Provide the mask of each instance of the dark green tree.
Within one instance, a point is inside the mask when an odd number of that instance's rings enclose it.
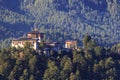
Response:
[[[91,36],[87,35],[85,35],[85,37],[83,39],[83,45],[86,49],[88,44],[91,40]]]
[[[43,80],[58,80],[60,75],[59,74],[59,70],[54,61],[49,60],[48,63],[48,67],[45,71],[44,75]]]

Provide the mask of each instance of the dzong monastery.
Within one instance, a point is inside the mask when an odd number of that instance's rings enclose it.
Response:
[[[60,43],[56,42],[46,42],[44,40],[45,33],[42,33],[40,32],[36,29],[32,31],[27,33],[27,36],[25,37],[12,40],[12,47],[16,47],[16,48],[20,47],[24,48],[26,43],[28,43],[26,42],[30,43],[30,46],[28,47],[32,48],[37,51],[41,51],[40,50],[39,46],[41,42],[44,42],[44,43],[46,46],[46,48],[45,46],[43,50],[48,53],[49,53],[49,52],[51,49],[57,51],[61,48]],[[65,41],[64,49],[77,49],[77,41],[72,40],[69,40]]]

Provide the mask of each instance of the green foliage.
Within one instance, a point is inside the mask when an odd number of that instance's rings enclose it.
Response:
[[[86,34],[83,40],[83,44],[85,48],[86,47],[88,42],[92,41],[91,40],[91,36],[87,35]]]
[[[37,56],[35,55],[31,57],[29,61],[29,65],[30,69],[32,72],[33,74],[34,72],[37,60]]]
[[[86,50],[86,48],[81,48],[81,50],[72,50],[68,52],[65,51],[64,52],[62,48],[60,51],[56,52],[51,51],[52,54],[49,56],[39,55],[39,53],[28,47],[22,48],[7,48],[0,50],[0,75],[4,77],[2,78],[6,78],[10,80],[51,80],[119,80],[120,68],[120,56],[115,50],[115,53],[113,49],[113,51],[109,50],[106,48],[98,46],[94,46],[92,49],[88,48],[92,45],[88,45]],[[92,39],[88,39],[88,43],[92,41]]]
[[[41,31],[46,33],[46,40],[51,40],[55,41],[57,40],[61,42],[62,42],[68,39],[72,39],[82,41],[83,35],[88,34],[95,38],[99,44],[101,44],[105,46],[109,46],[108,44],[112,45],[111,44],[120,42],[119,39],[120,33],[119,35],[120,29],[119,30],[120,16],[119,14],[120,12],[119,0],[96,0],[98,1],[90,0],[92,1],[86,0],[88,1],[82,0],[74,0],[76,1],[70,0],[65,0],[60,2],[56,0],[23,0],[19,1],[15,0],[14,1],[9,3],[8,1],[3,0],[1,1],[0,10],[0,24],[1,22],[0,29],[0,38],[2,46],[7,47],[6,44],[8,43],[4,43],[3,45],[4,39],[6,39],[12,37],[17,37],[21,36],[29,30],[34,26],[38,28]],[[12,9],[10,8],[8,7],[12,7]],[[20,5],[15,5],[18,4]],[[9,45],[10,47],[10,42]],[[14,5],[14,9],[13,7]]]
[[[84,48],[88,49],[92,49],[96,46],[96,42],[92,40],[90,35],[85,35],[84,39],[83,40],[83,44]]]
[[[75,74],[71,73],[70,76],[70,80],[81,80],[80,75],[80,73],[78,69]]]
[[[58,68],[53,61],[49,60],[48,63],[48,69],[45,70],[44,76],[43,80],[58,80],[59,78],[58,74],[59,76],[59,69]]]
[[[72,71],[72,64],[71,60],[68,56],[64,56],[61,61],[60,64],[61,72],[60,70],[60,75],[62,80],[68,80],[69,78],[69,76]]]
[[[102,49],[99,45],[98,47],[95,47],[95,52],[96,56],[100,56],[102,51]]]
[[[30,80],[35,80],[34,75],[31,75],[29,79]]]
[[[115,44],[117,45],[113,45],[111,49],[113,52],[120,53],[120,44]]]
[[[72,68],[72,66],[71,59],[69,57],[65,56],[64,56],[61,61],[61,64],[60,65],[63,69],[63,71],[70,72]]]

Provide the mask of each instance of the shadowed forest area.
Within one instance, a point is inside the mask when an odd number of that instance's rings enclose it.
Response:
[[[0,74],[1,80],[119,80],[120,70],[120,45],[115,45],[111,48],[106,48],[96,45],[95,41],[92,40],[90,36],[89,37],[88,35],[84,37],[83,42],[84,48],[79,48],[74,50],[70,50],[69,52],[62,49],[61,49],[57,52],[53,50],[50,51],[50,55],[48,56],[42,55],[38,55],[43,53],[39,53],[39,54],[27,45],[26,44],[25,48],[18,48],[10,47],[0,50]],[[44,47],[44,44],[43,46],[40,47]]]

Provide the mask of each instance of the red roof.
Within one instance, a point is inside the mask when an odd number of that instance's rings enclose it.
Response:
[[[41,33],[38,31],[30,31],[32,32],[28,32],[28,34],[43,34],[45,33]]]
[[[20,39],[16,39],[12,41],[19,41],[30,40],[36,40],[38,39],[26,38],[18,38]]]

